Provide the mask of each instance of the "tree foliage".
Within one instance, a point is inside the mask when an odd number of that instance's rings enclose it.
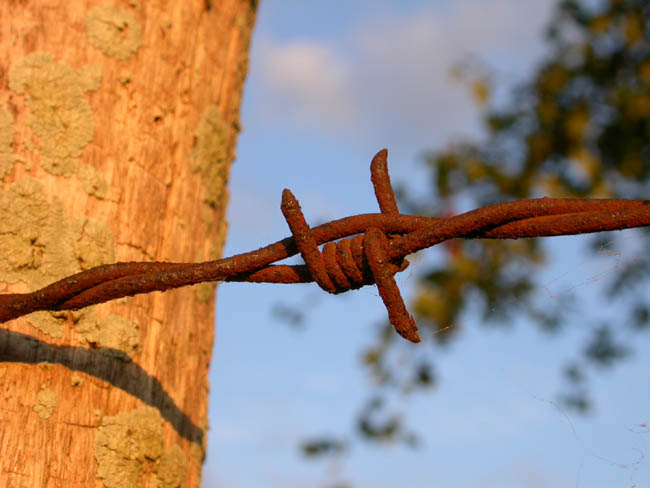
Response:
[[[594,2],[568,0],[559,2],[546,33],[547,55],[526,82],[514,88],[508,97],[495,96],[494,82],[487,73],[461,69],[455,72],[469,79],[471,92],[482,109],[484,136],[478,140],[467,140],[428,153],[425,158],[433,186],[430,200],[413,202],[404,197],[401,205],[412,213],[425,214],[425,209],[436,209],[436,213],[453,213],[505,200],[545,196],[576,197],[648,198],[650,183],[650,4],[645,0],[607,0],[593,6]],[[442,245],[435,264],[421,271],[412,309],[424,336],[434,337],[433,343],[446,344],[455,339],[464,315],[478,316],[482,324],[506,325],[516,318],[527,317],[546,331],[559,331],[572,325],[565,312],[570,306],[570,294],[554,299],[551,305],[540,302],[536,278],[548,258],[547,242],[540,238],[513,241],[457,240]],[[629,315],[589,317],[587,311],[583,320],[593,320],[592,335],[577,349],[575,360],[564,370],[567,392],[560,397],[566,405],[585,411],[591,407],[585,383],[591,366],[611,366],[631,350],[630,332],[644,330],[650,323],[649,300],[640,285],[650,276],[650,259],[641,252],[612,272],[603,284],[605,300],[627,307]],[[376,391],[358,416],[358,431],[362,437],[380,441],[400,439],[414,441],[397,416],[384,406],[393,393],[407,393],[436,384],[430,347],[413,348],[397,338],[388,325],[381,328],[373,345],[364,350],[363,362],[376,382]],[[608,249],[617,249],[620,233],[590,237],[587,252],[599,251],[606,241]],[[643,249],[648,249],[650,232],[632,231]]]

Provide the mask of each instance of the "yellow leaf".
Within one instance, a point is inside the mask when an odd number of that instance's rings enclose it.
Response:
[[[645,83],[650,85],[650,59],[649,59],[645,61],[639,66],[639,75],[643,80]]]
[[[443,298],[440,292],[431,288],[423,288],[417,297],[413,306],[413,311],[418,315],[438,324],[442,323],[447,317],[446,303]]]
[[[528,150],[530,159],[538,163],[546,159],[551,149],[551,139],[547,132],[540,131],[530,135],[528,139]]]
[[[487,80],[484,78],[480,79],[477,79],[473,82],[471,87],[473,99],[480,105],[484,105],[488,101],[489,95],[489,86]]]
[[[573,141],[578,141],[582,140],[588,127],[589,119],[589,113],[587,108],[581,105],[572,109],[565,122],[565,129],[567,137]]]
[[[561,64],[553,64],[546,69],[540,77],[538,84],[541,91],[550,94],[556,93],[562,89],[569,79],[570,74],[567,68]]]
[[[539,178],[541,181],[541,186],[546,196],[557,198],[562,198],[571,196],[567,190],[564,184],[561,180],[557,175],[551,175],[547,174]]]
[[[468,181],[473,182],[477,180],[481,179],[485,177],[487,173],[485,164],[478,160],[471,159],[467,164],[465,171]]]
[[[642,172],[644,167],[643,164],[644,164],[640,157],[638,153],[632,151],[628,151],[624,157],[620,167],[620,171],[623,176],[627,178],[634,179],[638,178]]]
[[[644,93],[639,95],[631,96],[626,100],[626,114],[628,118],[633,119],[644,119],[650,117],[650,93]]]
[[[611,21],[611,17],[607,14],[603,14],[595,17],[592,19],[589,26],[592,31],[596,33],[601,34],[607,31]]]
[[[480,265],[474,260],[461,253],[457,253],[454,257],[452,264],[453,271],[460,280],[472,281],[478,278],[480,271]]]
[[[544,97],[537,105],[537,110],[539,118],[544,125],[550,125],[558,119],[559,111],[557,105],[552,99],[548,97]]]
[[[624,32],[625,38],[628,44],[631,45],[643,38],[644,34],[644,29],[643,20],[638,12],[631,12],[625,20],[624,27]]]
[[[598,198],[612,198],[613,196],[612,190],[609,184],[605,181],[601,180],[593,187],[591,193],[593,197]]]

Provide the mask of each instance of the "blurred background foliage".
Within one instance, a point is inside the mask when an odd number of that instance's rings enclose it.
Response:
[[[399,189],[401,212],[422,215],[448,215],[505,200],[540,197],[648,198],[650,174],[650,2],[643,0],[572,1],[560,1],[546,33],[547,56],[525,82],[505,95],[488,69],[463,62],[451,70],[452,78],[467,85],[482,114],[484,136],[479,140],[461,141],[425,154],[424,161],[430,173],[431,193],[425,200],[410,201],[408,185]],[[417,434],[408,430],[402,418],[392,409],[393,399],[436,385],[433,348],[453,343],[465,317],[477,318],[480,324],[506,326],[522,316],[546,331],[559,333],[572,325],[565,317],[568,307],[579,307],[568,292],[550,301],[536,294],[538,272],[548,263],[545,239],[529,239],[512,241],[456,240],[439,246],[434,265],[426,261],[417,268],[417,290],[411,306],[425,342],[415,349],[397,336],[387,324],[380,326],[373,343],[362,352],[362,364],[370,373],[374,386],[367,404],[361,408],[356,424],[361,439],[380,441],[402,441],[416,446]],[[596,322],[592,336],[577,346],[575,357],[562,373],[564,379],[559,398],[565,405],[586,413],[592,408],[586,382],[592,369],[614,365],[632,350],[636,331],[644,331],[650,323],[648,295],[641,286],[650,275],[650,258],[641,250],[650,248],[647,230],[633,230],[640,251],[612,272],[603,285],[603,303],[618,301],[630,313],[609,317],[601,310],[592,318],[586,309],[583,320]],[[306,456],[339,453],[347,447],[346,442],[326,437],[307,440],[301,448]],[[617,234],[586,237],[585,254],[604,249],[617,249]]]

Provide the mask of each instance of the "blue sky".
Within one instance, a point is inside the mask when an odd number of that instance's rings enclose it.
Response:
[[[560,372],[594,324],[585,320],[585,310],[574,310],[569,317],[578,325],[558,336],[546,336],[524,321],[506,329],[486,328],[468,318],[458,339],[448,350],[431,349],[440,383],[431,393],[415,395],[396,407],[424,440],[417,451],[400,446],[370,446],[356,441],[349,457],[326,461],[304,461],[297,448],[301,439],[320,434],[348,435],[371,384],[360,367],[359,350],[370,343],[375,325],[385,320],[385,310],[374,287],[333,297],[312,285],[287,286],[275,285],[221,284],[217,300],[217,336],[211,373],[210,427],[203,488],[252,488],[257,487],[322,488],[346,481],[358,488],[421,487],[629,487],[650,485],[650,466],[647,462],[650,418],[647,374],[650,364],[650,349],[641,345],[623,365],[589,378],[596,412],[584,419],[554,402],[561,385]],[[369,161],[376,151],[387,146],[393,182],[407,182],[416,194],[428,191],[427,176],[418,159],[424,150],[479,133],[478,115],[465,87],[450,80],[449,71],[455,63],[477,58],[491,67],[502,84],[520,80],[543,54],[541,31],[555,2],[551,0],[504,0],[309,2],[264,0],[259,11],[242,113],[243,128],[231,177],[230,229],[225,255],[251,250],[289,235],[279,208],[282,188],[290,188],[298,198],[310,223],[377,210],[369,178]],[[580,238],[553,238],[551,264],[540,279],[539,295],[551,304],[570,292],[582,296],[591,317],[603,306],[599,288],[629,254],[604,253],[598,259],[580,255]],[[307,326],[297,331],[272,317],[272,308],[277,304],[306,304]],[[397,277],[404,294],[408,296],[414,282],[412,270]]]

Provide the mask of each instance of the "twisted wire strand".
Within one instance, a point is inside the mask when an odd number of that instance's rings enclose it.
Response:
[[[498,203],[446,218],[411,216],[399,214],[387,168],[387,152],[384,148],[372,159],[371,178],[381,213],[356,215],[332,221],[313,228],[308,227],[297,201],[288,189],[283,192],[282,210],[293,235],[259,249],[219,260],[200,263],[128,262],[99,266],[70,276],[30,293],[0,294],[0,324],[38,310],[73,310],[127,296],[170,289],[208,281],[236,281],[282,283],[302,283],[315,281],[329,293],[338,293],[375,283],[387,308],[391,322],[399,333],[410,340],[418,340],[417,329],[406,309],[393,276],[408,266],[406,255],[454,238],[512,239],[579,234],[650,226],[650,200],[553,198],[532,199]],[[304,257],[305,265],[271,264],[299,253]],[[324,244],[322,252],[317,247]]]

